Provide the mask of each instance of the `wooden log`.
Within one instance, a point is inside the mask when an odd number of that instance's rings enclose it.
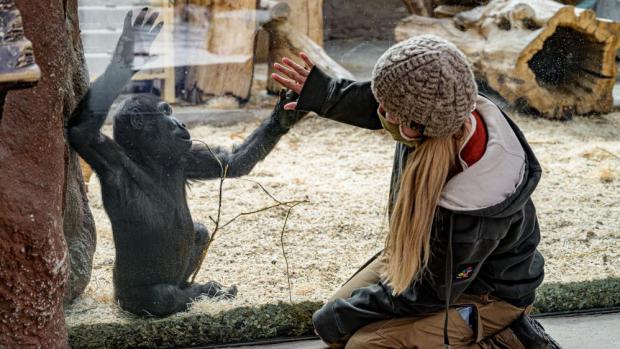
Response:
[[[292,21],[289,17],[278,17],[280,18],[270,20],[262,26],[269,34],[269,46],[267,88],[267,92],[277,94],[282,87],[271,78],[271,74],[275,72],[273,64],[280,61],[284,57],[288,57],[303,65],[304,63],[299,59],[298,54],[301,51],[306,52],[317,66],[327,73],[337,78],[354,79],[354,76],[347,70],[328,56],[324,49],[307,35],[297,29],[297,22]]]
[[[235,1],[219,0],[203,1],[196,5],[204,5],[204,12],[208,13],[207,18],[193,15],[188,18],[189,24],[202,26],[208,23],[208,31],[203,43],[203,48],[213,54],[218,56],[218,63],[207,62],[203,65],[190,67],[186,79],[185,88],[191,102],[198,103],[204,102],[206,98],[228,95],[236,98],[243,103],[249,99],[253,73],[253,60],[257,22],[256,15],[256,0],[241,0]],[[222,58],[225,62],[221,63]]]
[[[404,40],[412,36],[426,33],[439,35],[451,41],[464,52],[473,65],[476,76],[509,102],[527,111],[552,119],[566,119],[575,114],[603,113],[610,112],[613,106],[612,92],[616,74],[615,53],[619,46],[620,23],[597,19],[593,11],[577,9],[548,0],[496,0],[483,7],[460,13],[452,18],[429,18],[413,15],[402,21],[396,28],[396,40]]]

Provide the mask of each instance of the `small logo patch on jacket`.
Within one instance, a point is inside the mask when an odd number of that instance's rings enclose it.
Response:
[[[456,279],[459,280],[466,279],[470,277],[473,271],[473,265],[467,265],[462,268],[460,272],[456,275]]]

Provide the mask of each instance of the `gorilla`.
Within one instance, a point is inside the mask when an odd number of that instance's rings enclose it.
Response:
[[[197,297],[235,297],[237,287],[225,288],[213,281],[203,284],[191,284],[188,280],[198,267],[200,257],[210,237],[204,225],[193,222],[186,200],[187,181],[220,178],[222,171],[220,164],[227,167],[227,177],[237,177],[245,175],[274,148],[278,141],[303,115],[298,112],[284,110],[283,106],[298,96],[292,94],[282,95],[272,114],[238,147],[230,151],[224,149],[193,145],[190,134],[185,125],[173,117],[171,107],[154,95],[134,95],[126,99],[114,113],[113,140],[102,134],[100,129],[113,102],[134,73],[133,58],[140,44],[147,52],[163,24],[154,25],[158,15],[154,13],[147,20],[148,8],[139,13],[133,25],[131,11],[127,16],[122,34],[112,60],[105,72],[92,86],[75,111],[67,130],[69,143],[93,168],[100,180],[104,207],[111,221],[116,252],[113,276],[115,297],[121,308],[137,315],[164,316],[187,309],[189,303]]]

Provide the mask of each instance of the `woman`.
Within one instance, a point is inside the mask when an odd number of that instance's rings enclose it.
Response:
[[[543,279],[543,258],[536,249],[540,239],[535,209],[530,197],[540,179],[541,167],[519,128],[492,102],[478,93],[473,74],[463,54],[453,44],[434,36],[417,36],[389,48],[376,63],[371,82],[357,82],[331,79],[314,66],[304,53],[299,54],[309,67],[303,67],[286,58],[274,68],[284,75],[273,74],[276,81],[300,94],[298,101],[290,103],[284,108],[311,111],[328,118],[368,129],[386,129],[398,141],[390,190],[390,227],[383,253],[372,259],[337,292],[324,307],[314,314],[313,321],[317,334],[333,348],[419,348],[452,347],[552,348],[557,346],[527,314],[534,300],[535,291]]]

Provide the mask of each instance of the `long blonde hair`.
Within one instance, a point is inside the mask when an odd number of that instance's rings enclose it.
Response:
[[[430,247],[431,231],[436,210],[444,186],[455,167],[457,150],[456,141],[461,135],[453,135],[445,137],[426,139],[413,153],[409,155],[405,169],[400,181],[400,188],[393,211],[390,218],[390,227],[386,242],[384,253],[385,263],[381,274],[397,294],[401,294],[410,286],[413,281],[420,279],[429,262],[431,251]]]

